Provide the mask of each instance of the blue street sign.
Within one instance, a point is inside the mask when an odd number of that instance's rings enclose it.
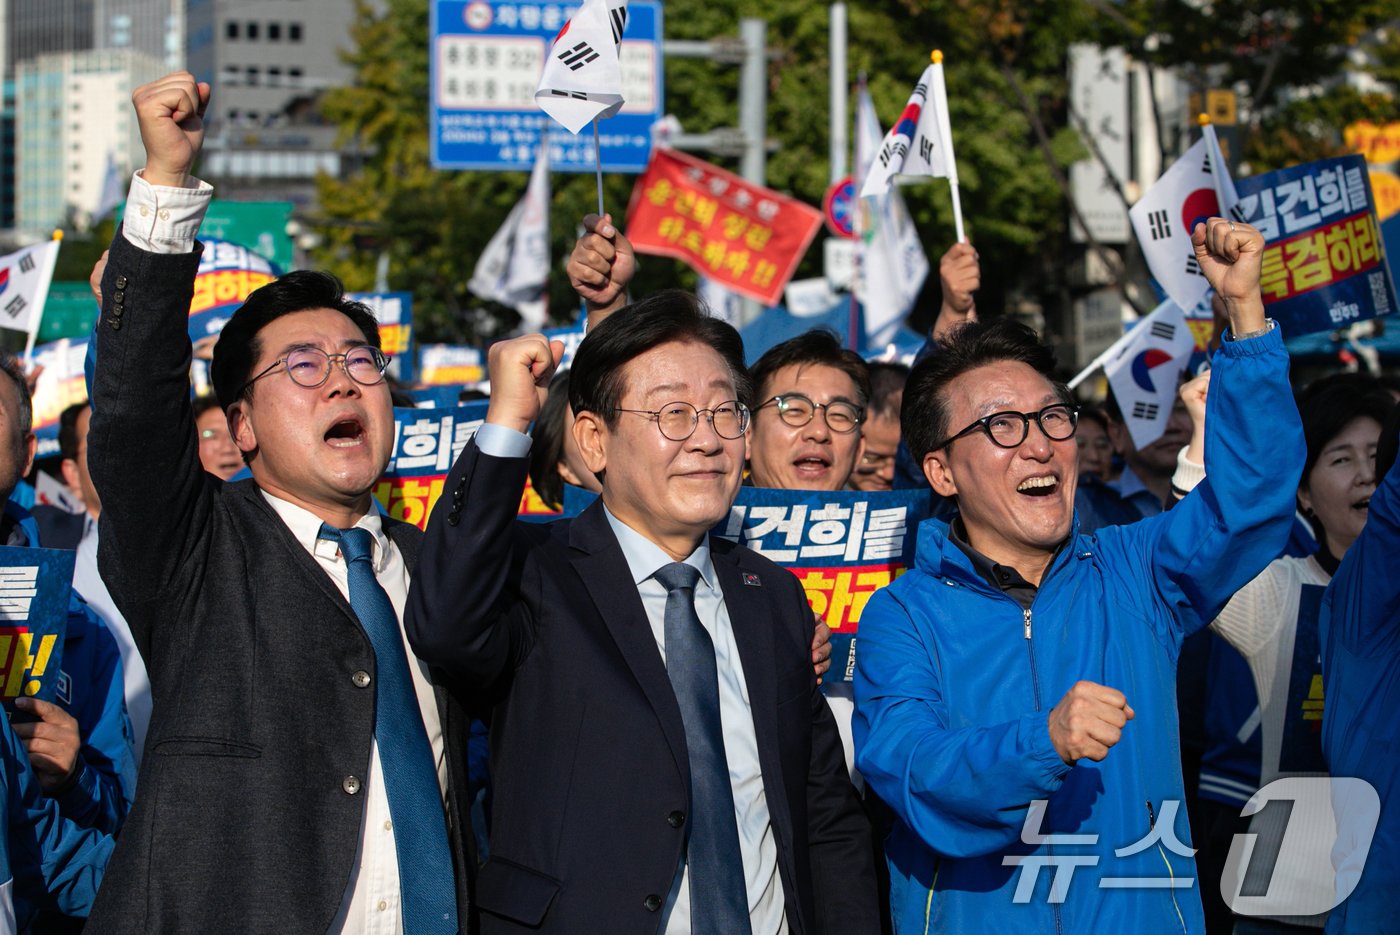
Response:
[[[546,116],[535,104],[534,95],[553,38],[578,8],[576,3],[476,0],[433,0],[430,6],[430,154],[434,168],[509,171],[530,171],[542,131],[548,135],[552,171],[594,172],[594,141],[591,127],[574,136]],[[664,112],[661,4],[655,0],[631,0],[620,54],[626,102],[618,115],[599,122],[602,168],[609,172],[641,173],[645,168],[651,153],[651,126]]]

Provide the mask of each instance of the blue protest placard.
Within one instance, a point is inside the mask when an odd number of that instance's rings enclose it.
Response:
[[[1261,265],[1261,288],[1269,315],[1280,323],[1286,337],[1347,327],[1360,320],[1393,315],[1397,308],[1396,293],[1388,265],[1364,156],[1350,155],[1301,165],[1236,180],[1239,201],[1234,215],[1261,230],[1267,244]]]
[[[577,9],[572,3],[482,0],[434,0],[430,5],[430,156],[434,168],[510,171],[530,171],[543,133],[549,142],[551,170],[566,172],[594,172],[594,140],[590,130],[575,136],[551,120],[537,107],[534,96],[552,40]],[[619,114],[599,123],[602,168],[608,172],[642,173],[651,153],[651,127],[663,114],[662,6],[653,0],[631,0],[626,29],[619,51],[626,102]]]
[[[832,667],[821,688],[827,694],[850,697],[860,616],[873,592],[889,584],[913,564],[918,524],[928,517],[930,500],[928,490],[897,490],[885,492],[788,490],[742,487],[727,519],[714,533],[744,545],[798,576],[812,608],[831,627]],[[597,497],[576,487],[565,489],[564,513],[575,516]]]
[[[479,401],[455,407],[436,409],[395,408],[395,437],[388,468],[372,490],[374,497],[392,518],[425,528],[433,507],[439,497],[451,466],[485,419],[487,402]]]
[[[0,699],[12,713],[14,700],[22,695],[53,702],[57,694],[76,553],[72,551],[5,546],[0,548]]]
[[[370,307],[379,325],[381,349],[392,358],[387,373],[396,379],[406,382],[414,381],[416,374],[416,358],[413,352],[412,294],[405,292],[357,292],[349,294],[349,298],[364,303]]]

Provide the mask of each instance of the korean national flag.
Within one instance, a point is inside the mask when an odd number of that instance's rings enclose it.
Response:
[[[1214,216],[1225,216],[1235,200],[1234,188],[1224,164],[1212,127],[1206,127],[1203,135],[1146,193],[1130,210],[1130,219],[1151,273],[1171,300],[1183,309],[1191,309],[1200,302],[1209,285],[1199,266],[1191,240],[1191,233],[1196,223]],[[1219,160],[1219,196],[1212,168],[1212,160]],[[1222,196],[1228,204],[1219,204]]]
[[[575,135],[592,120],[615,116],[624,102],[619,50],[627,18],[627,0],[584,0],[577,12],[556,37],[546,59],[535,98],[542,110]]]
[[[53,239],[0,257],[0,327],[23,332],[37,332],[50,285],[60,243]]]
[[[1105,373],[1136,447],[1140,449],[1158,440],[1164,432],[1177,395],[1178,384],[1195,346],[1194,337],[1180,308],[1168,299],[1139,322],[1118,342],[1120,346],[1104,364]]]
[[[860,197],[880,195],[888,190],[895,175],[946,177],[957,183],[956,164],[953,154],[942,63],[938,62],[926,68],[899,119],[883,139],[861,187]]]

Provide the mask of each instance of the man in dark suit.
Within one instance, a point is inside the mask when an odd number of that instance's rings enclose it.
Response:
[[[575,520],[540,526],[513,520],[528,469],[527,434],[562,348],[535,334],[490,349],[491,403],[485,423],[454,466],[432,517],[411,596],[407,627],[415,651],[491,711],[494,799],[490,858],[480,871],[476,893],[483,933],[695,933],[703,935],[878,932],[868,831],[844,768],[839,738],[810,666],[811,611],[796,577],[756,554],[707,534],[726,517],[739,487],[749,418],[741,341],[731,326],[705,316],[691,295],[664,293],[617,312],[589,333],[571,366],[570,401],[576,413],[574,432],[589,470],[602,478],[602,498]]]
[[[139,781],[140,795],[122,833],[90,922],[92,932],[457,932],[467,925],[466,872],[472,861],[464,801],[466,720],[446,692],[429,684],[425,667],[406,652],[399,621],[420,539],[417,529],[379,516],[369,494],[391,455],[393,418],[376,323],[366,307],[345,299],[333,276],[295,272],[254,292],[224,326],[212,359],[212,382],[253,480],[226,484],[201,469],[189,392],[187,315],[201,252],[193,240],[212,190],[188,175],[202,140],[209,88],[181,72],[140,88],[132,95],[148,162],[137,176],[103,276],[88,462],[102,501],[99,567],[146,660],[155,702]]]

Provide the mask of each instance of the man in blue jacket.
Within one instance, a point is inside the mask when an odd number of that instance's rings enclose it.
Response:
[[[1055,358],[1025,327],[1004,320],[967,326],[914,371],[906,390],[903,432],[934,491],[957,500],[960,515],[951,525],[932,519],[920,527],[916,568],[872,598],[863,615],[855,681],[857,767],[899,817],[887,847],[898,932],[1202,932],[1203,922],[1185,810],[1177,739],[1175,669],[1182,639],[1209,622],[1231,595],[1280,553],[1288,534],[1303,457],[1301,427],[1290,395],[1282,336],[1265,315],[1258,283],[1263,236],[1244,224],[1214,218],[1193,232],[1196,261],[1229,308],[1232,334],[1216,358],[1207,453],[1211,480],[1166,514],[1085,537],[1074,526],[1076,411],[1064,386],[1051,381]]]

